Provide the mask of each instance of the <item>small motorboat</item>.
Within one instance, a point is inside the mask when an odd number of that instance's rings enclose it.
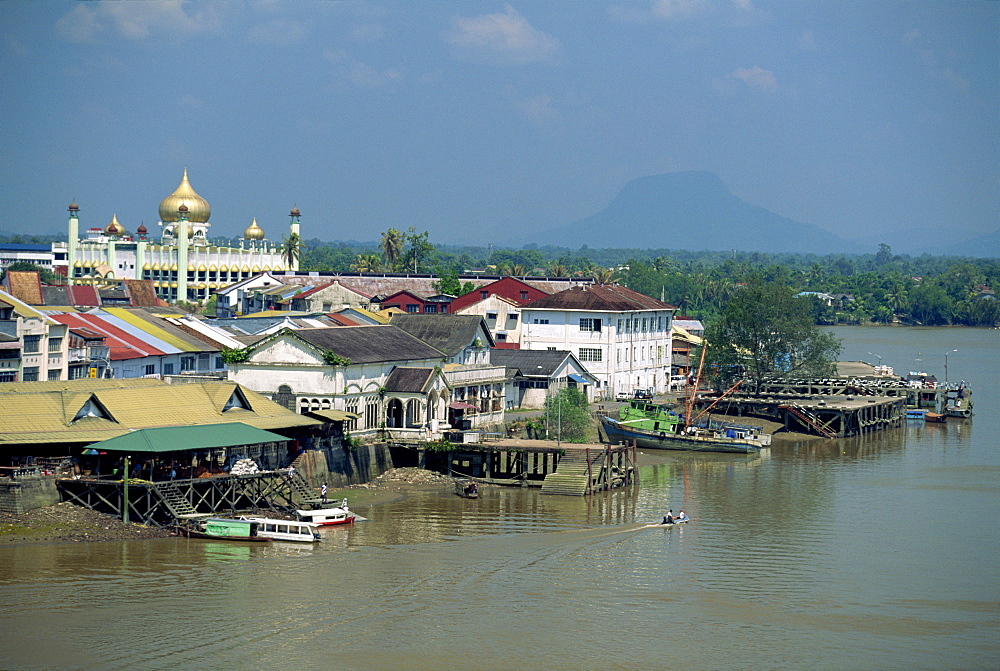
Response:
[[[947,415],[945,414],[927,411],[924,418],[926,422],[931,423],[946,423],[947,419]]]
[[[271,538],[258,535],[258,525],[255,521],[244,519],[211,518],[201,521],[190,521],[186,524],[178,525],[176,529],[179,535],[190,538],[252,542],[271,542]]]
[[[455,482],[455,494],[464,498],[474,499],[478,498],[478,487],[476,482],[471,480],[461,480]]]
[[[337,525],[352,524],[356,518],[356,514],[349,510],[347,500],[345,497],[339,507],[316,507],[312,509],[302,510],[296,510],[297,515],[301,521],[310,522],[320,526],[330,526]]]
[[[676,526],[682,524],[686,524],[691,521],[690,517],[685,516],[684,518],[676,518],[671,522],[667,522],[665,517],[664,521],[659,524],[659,526],[670,527]]]

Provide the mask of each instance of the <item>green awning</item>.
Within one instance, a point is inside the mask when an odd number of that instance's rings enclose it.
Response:
[[[158,453],[227,447],[286,441],[290,439],[275,433],[239,423],[224,423],[207,425],[153,428],[138,430],[100,442],[89,445],[88,449],[107,451],[139,453]]]

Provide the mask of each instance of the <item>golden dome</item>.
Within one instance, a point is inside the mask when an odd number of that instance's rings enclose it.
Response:
[[[254,218],[251,225],[244,232],[244,239],[251,240],[260,240],[264,239],[264,232],[258,225],[255,218]]]
[[[209,269],[202,263],[197,267],[198,272],[205,272]]]
[[[125,231],[122,225],[119,223],[115,214],[109,224],[105,227],[104,232],[106,235],[113,236],[119,236],[123,235]]]
[[[153,271],[157,271],[161,270],[161,267],[159,263],[158,262],[153,264],[152,269]]]
[[[178,218],[178,210],[182,204],[188,207],[188,221],[194,223],[207,223],[210,217],[211,209],[207,201],[195,192],[189,182],[187,172],[185,167],[181,183],[173,193],[162,201],[159,207],[159,215],[162,222],[176,222]]]
[[[177,264],[175,263],[174,263],[170,266],[169,270],[175,272],[179,269]]]
[[[209,266],[208,271],[211,272],[218,272],[219,268],[214,263]]]
[[[79,268],[83,266],[81,260],[77,259],[74,264],[75,269],[76,268]]]
[[[147,262],[142,266],[142,270],[145,271],[153,270],[152,269],[152,265]]]
[[[193,264],[189,263],[187,267],[187,271],[189,272],[193,272],[197,269],[196,268]]]
[[[228,265],[224,264],[222,264],[219,269],[222,272],[229,272],[229,268]]]

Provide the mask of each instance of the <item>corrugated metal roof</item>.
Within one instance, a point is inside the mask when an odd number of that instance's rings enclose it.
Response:
[[[133,452],[154,452],[158,453],[189,450],[238,446],[287,441],[287,437],[238,422],[198,426],[164,427],[142,429],[93,444],[89,448],[104,451]]]
[[[534,300],[521,308],[526,310],[537,309],[554,309],[616,312],[650,310],[675,310],[674,306],[619,285],[595,285],[576,287]]]
[[[105,307],[104,311],[117,318],[183,352],[204,351],[204,344],[200,347],[193,344],[175,334],[169,332],[147,319],[140,313],[124,308],[113,308]]]
[[[318,426],[321,422],[292,412],[268,399],[233,382],[194,382],[182,384],[169,384],[153,379],[103,380],[52,381],[0,384],[0,444],[68,442],[93,442],[140,429],[170,426],[199,426],[236,422],[267,430],[278,430],[301,426]],[[73,420],[91,397],[109,417],[90,416]],[[240,394],[250,409],[238,408],[226,409],[226,403],[234,394]]]

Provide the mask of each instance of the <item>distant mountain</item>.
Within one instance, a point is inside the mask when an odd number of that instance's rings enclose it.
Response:
[[[991,233],[969,239],[959,243],[943,245],[925,250],[932,255],[963,256],[978,258],[1000,258],[1000,227]]]
[[[550,244],[576,248],[585,244],[593,248],[654,248],[727,251],[796,252],[821,254],[855,251],[852,245],[816,225],[794,221],[742,200],[732,194],[715,173],[688,171],[637,178],[627,183],[608,206],[601,212],[568,225],[548,230],[536,236],[538,244]]]

